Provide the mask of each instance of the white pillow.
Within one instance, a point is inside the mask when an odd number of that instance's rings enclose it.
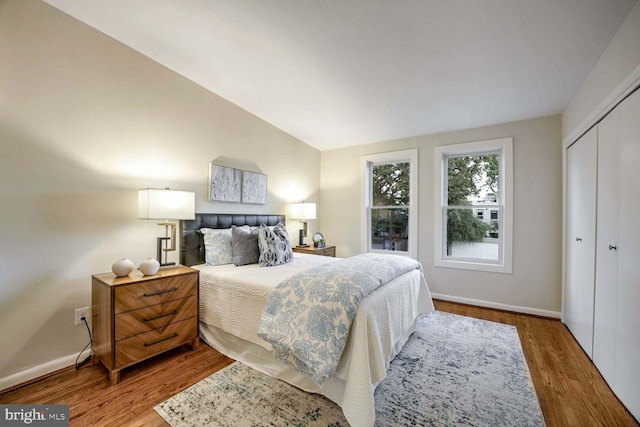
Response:
[[[232,243],[232,235],[231,228],[225,229],[219,229],[201,228],[200,231],[204,236],[205,252],[205,262],[210,265],[219,265],[230,264],[233,262]],[[249,226],[243,226],[239,227],[249,232]]]

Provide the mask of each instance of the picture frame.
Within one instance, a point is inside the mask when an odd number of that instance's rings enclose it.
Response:
[[[267,175],[255,172],[243,170],[242,187],[242,197],[241,202],[248,204],[267,204]]]
[[[218,165],[211,162],[209,172],[209,201],[214,201],[234,203],[240,203],[242,194],[242,170],[224,166]]]

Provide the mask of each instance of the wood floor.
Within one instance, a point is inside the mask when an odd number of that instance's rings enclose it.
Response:
[[[120,384],[110,388],[107,372],[101,365],[87,365],[78,370],[70,369],[59,372],[49,377],[0,395],[0,403],[45,404],[70,404],[71,426],[163,426],[167,425],[153,409],[155,405],[233,362],[203,343],[195,353],[185,346],[142,363],[122,372]],[[637,422],[617,399],[563,324],[554,320],[440,301],[435,301],[438,310],[514,325],[518,331],[544,415],[547,426],[638,426]]]
[[[637,422],[615,396],[586,354],[582,350],[564,324],[556,320],[440,301],[436,301],[436,310],[473,317],[516,326],[547,426],[639,426]]]

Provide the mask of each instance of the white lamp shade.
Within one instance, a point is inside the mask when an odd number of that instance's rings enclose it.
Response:
[[[138,191],[138,200],[139,204],[138,215],[138,219],[173,219],[180,220],[195,219],[195,193],[186,191],[177,191],[165,189],[143,189]]]
[[[295,203],[290,205],[290,214],[292,219],[298,219],[303,221],[311,219],[316,219],[316,203]]]

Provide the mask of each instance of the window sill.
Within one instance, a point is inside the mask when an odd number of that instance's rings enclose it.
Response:
[[[439,267],[468,270],[486,272],[490,272],[506,274],[512,274],[512,265],[496,264],[470,261],[450,260],[434,260],[434,267]]]
[[[384,250],[370,249],[366,252],[370,253],[386,255],[395,255],[408,257],[410,258],[417,259],[416,255],[411,253],[408,251],[398,251]]]

